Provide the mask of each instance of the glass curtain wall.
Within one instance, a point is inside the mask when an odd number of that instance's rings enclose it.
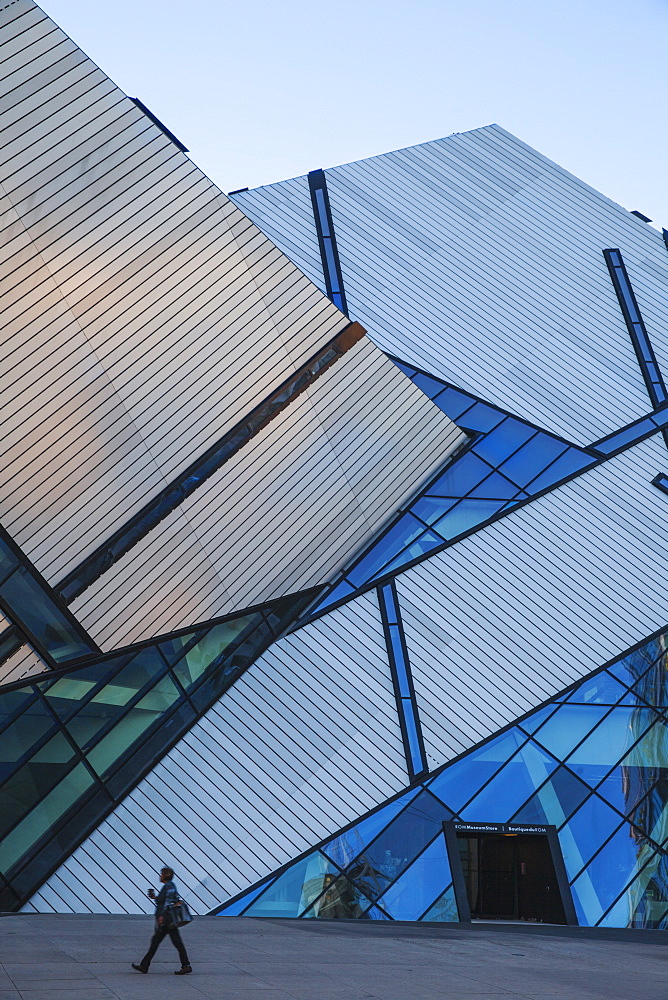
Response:
[[[99,657],[82,665],[0,690],[0,909],[9,910],[18,908],[118,802],[303,609],[314,593],[310,591],[213,623]]]
[[[491,823],[550,824],[556,827],[579,924],[589,926],[667,928],[668,920],[668,633],[664,633],[589,677],[489,741],[472,750],[277,873],[214,911],[223,915],[454,921],[459,920],[442,825],[444,820]]]

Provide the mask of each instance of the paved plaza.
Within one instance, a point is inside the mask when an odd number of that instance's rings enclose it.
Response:
[[[0,1000],[168,1000],[172,998],[223,1000],[503,1000],[667,1000],[668,936],[655,932],[480,924],[471,926],[352,922],[316,922],[262,919],[200,917],[184,931],[195,972],[189,977],[173,977],[176,953],[167,939],[148,975],[135,974],[129,964],[141,956],[151,934],[152,919],[134,916],[6,915],[1,918]]]

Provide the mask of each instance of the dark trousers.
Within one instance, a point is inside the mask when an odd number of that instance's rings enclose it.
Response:
[[[141,963],[142,968],[148,969],[153,958],[161,942],[169,934],[172,943],[178,952],[182,967],[190,965],[187,953],[178,929],[176,928],[169,929],[162,927],[158,927],[155,931],[151,940],[149,948]]]

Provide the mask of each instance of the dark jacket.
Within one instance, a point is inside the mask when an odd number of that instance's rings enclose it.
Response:
[[[158,919],[165,916],[167,909],[175,903],[180,898],[177,891],[173,880],[163,884],[163,886],[155,901],[156,909],[156,926],[161,926]]]

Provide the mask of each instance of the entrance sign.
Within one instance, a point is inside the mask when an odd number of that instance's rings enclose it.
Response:
[[[469,823],[458,821],[453,821],[454,830],[458,833],[481,834],[537,834],[548,835],[548,825],[538,825],[526,824],[522,825],[509,823],[502,824],[488,823]]]

